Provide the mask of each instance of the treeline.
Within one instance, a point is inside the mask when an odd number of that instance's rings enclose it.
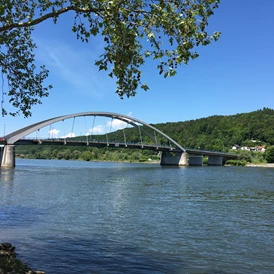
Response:
[[[264,109],[252,112],[226,116],[215,116],[182,122],[172,123],[164,123],[155,125],[158,129],[162,131],[178,142],[180,144],[185,147],[221,151],[227,151],[231,149],[233,145],[245,146],[264,145],[269,146],[274,144],[274,109],[265,108]],[[251,141],[256,139],[256,143]]]
[[[137,162],[160,161],[160,154],[156,152],[146,150],[124,149],[100,148],[82,146],[84,147],[66,146],[52,146],[44,145],[46,146],[38,145],[23,145],[19,146],[16,146],[16,153],[17,157],[35,159],[58,159],[73,160],[96,161],[118,161]]]

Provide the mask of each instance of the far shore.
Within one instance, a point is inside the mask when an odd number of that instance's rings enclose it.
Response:
[[[263,167],[270,168],[268,167],[274,168],[274,163],[265,163],[259,164],[251,163],[247,163],[246,166],[251,167]]]

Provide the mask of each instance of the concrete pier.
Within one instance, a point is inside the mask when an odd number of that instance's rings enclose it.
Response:
[[[222,157],[218,156],[211,156],[209,157],[208,158],[208,165],[222,166],[223,164]]]
[[[1,167],[14,168],[15,166],[15,145],[5,145],[5,146],[1,148],[1,156],[0,154],[1,163],[0,161]]]
[[[203,164],[203,155],[189,155],[189,165],[194,166],[202,166]]]
[[[188,164],[188,154],[185,152],[175,152],[177,153],[169,152],[162,152],[161,157],[160,165],[165,165],[182,166],[187,166]]]

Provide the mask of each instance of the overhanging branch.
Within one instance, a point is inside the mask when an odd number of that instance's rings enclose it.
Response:
[[[86,13],[91,13],[91,12],[95,13],[99,15],[99,12],[104,10],[102,10],[89,8],[78,8],[74,6],[70,6],[63,8],[56,11],[53,11],[40,17],[30,21],[24,22],[13,23],[6,25],[0,27],[0,32],[7,31],[11,30],[15,28],[21,28],[33,26],[38,24],[50,18],[53,18],[58,16],[62,14],[72,10],[77,12]]]

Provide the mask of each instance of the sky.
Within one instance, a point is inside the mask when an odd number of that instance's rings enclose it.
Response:
[[[143,79],[150,87],[149,91],[138,90],[135,97],[120,99],[115,92],[115,80],[108,77],[106,72],[99,72],[94,62],[103,51],[104,43],[100,37],[92,38],[88,44],[78,41],[71,29],[73,22],[71,15],[66,15],[55,25],[50,21],[38,25],[34,33],[34,40],[37,44],[36,59],[38,64],[44,64],[51,71],[46,83],[51,83],[53,87],[48,98],[43,98],[43,104],[32,108],[32,117],[26,119],[22,116],[10,117],[0,117],[0,136],[37,122],[61,115],[92,111],[100,111],[113,112],[131,116],[147,123],[160,123],[184,121],[202,118],[214,115],[230,115],[254,111],[266,107],[274,109],[274,76],[273,72],[274,56],[274,0],[221,0],[220,7],[210,19],[208,32],[218,31],[222,33],[220,39],[208,46],[198,48],[199,58],[189,62],[189,64],[180,66],[175,77],[165,79],[158,74],[155,63],[147,61],[143,68]],[[70,130],[63,134],[60,126],[55,126],[47,131],[58,136],[69,134]],[[77,130],[84,132],[91,131],[92,120],[85,121],[85,128]],[[95,126],[102,129],[110,126],[108,121],[97,121]],[[121,122],[111,125],[113,129],[121,128]],[[8,97],[3,105],[7,107]]]

